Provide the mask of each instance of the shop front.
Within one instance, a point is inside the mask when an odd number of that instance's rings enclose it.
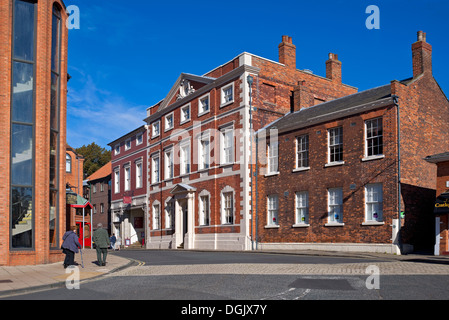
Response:
[[[448,249],[449,239],[448,225],[449,219],[449,193],[443,193],[437,197],[435,204],[434,215],[435,213],[435,255],[449,255],[449,247]]]

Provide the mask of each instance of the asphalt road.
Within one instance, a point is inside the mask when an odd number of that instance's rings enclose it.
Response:
[[[112,253],[137,260],[140,264],[94,281],[82,282],[80,290],[57,289],[33,293],[10,299],[17,300],[106,300],[110,301],[125,300],[158,300],[158,302],[144,304],[150,308],[162,308],[171,315],[183,316],[182,312],[210,312],[202,316],[210,315],[211,309],[194,309],[203,306],[215,306],[214,319],[219,315],[228,317],[232,315],[241,317],[243,312],[255,312],[255,308],[250,309],[249,305],[270,306],[269,311],[286,311],[284,303],[293,308],[297,308],[299,301],[310,301],[333,300],[343,301],[418,300],[447,300],[449,296],[449,275],[379,275],[379,289],[367,288],[368,274],[309,274],[278,272],[299,266],[319,269],[336,267],[343,264],[355,267],[359,265],[389,263],[393,263],[389,259],[337,257],[276,254],[217,252],[159,251],[148,251],[140,250]],[[235,310],[238,305],[249,306],[241,309]],[[262,310],[259,306],[258,311],[260,316]],[[324,313],[328,308],[322,308]]]

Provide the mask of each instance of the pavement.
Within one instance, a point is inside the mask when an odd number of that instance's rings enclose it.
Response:
[[[120,274],[127,271],[134,273],[151,271],[153,275],[169,273],[174,274],[179,272],[208,273],[209,266],[202,268],[198,266],[189,266],[170,268],[165,267],[145,266],[140,261],[122,257],[112,254],[108,254],[106,266],[97,266],[96,261],[96,251],[92,249],[84,249],[82,260],[80,253],[75,255],[75,260],[79,265],[74,268],[63,269],[62,262],[51,264],[31,266],[0,266],[0,297],[11,296],[42,290],[65,287],[70,280],[79,271],[79,281],[91,281],[115,273]],[[309,251],[269,251],[261,250],[253,253],[293,254],[304,255],[349,257],[366,259],[367,258],[378,259],[381,272],[385,274],[449,274],[449,256],[411,255],[400,255],[357,253],[343,252]],[[318,265],[278,266],[278,273],[322,274],[336,274],[343,273],[355,275],[366,271],[366,266],[354,262],[353,264],[343,265]],[[245,265],[239,270],[246,270],[250,273],[254,272],[258,273],[273,272],[273,266],[257,266]],[[235,270],[235,266],[223,265],[221,272],[227,273],[231,270]],[[251,271],[254,267],[258,270]],[[152,269],[145,271],[148,267]]]
[[[108,253],[106,266],[99,266],[96,264],[97,258],[95,249],[84,249],[82,252],[82,259],[80,253],[75,254],[75,262],[79,264],[74,268],[70,268],[64,269],[62,261],[57,263],[31,266],[0,266],[0,297],[23,294],[33,291],[45,290],[55,288],[66,287],[66,282],[70,277],[70,283],[74,283],[71,280],[75,276],[75,272],[79,272],[79,281],[85,281],[92,280],[134,265],[138,265],[138,262]]]

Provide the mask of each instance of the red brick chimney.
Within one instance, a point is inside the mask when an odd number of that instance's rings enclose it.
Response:
[[[432,74],[432,46],[426,42],[426,34],[422,31],[417,32],[418,37],[417,42],[412,44],[413,64],[413,77],[415,78],[424,73]]]
[[[285,65],[287,68],[292,69],[296,69],[296,46],[292,44],[292,38],[286,35],[282,36],[282,41],[279,45],[279,62]]]
[[[343,82],[342,81],[342,72],[341,63],[338,59],[338,55],[337,54],[329,53],[329,60],[326,61],[326,78],[330,79],[339,83]]]

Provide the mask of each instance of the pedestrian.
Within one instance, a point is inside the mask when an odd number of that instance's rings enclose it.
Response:
[[[95,242],[97,254],[97,259],[98,265],[103,266],[107,265],[106,264],[106,259],[108,251],[107,252],[109,245],[110,247],[110,241],[108,233],[103,227],[101,223],[99,223],[96,230],[94,231],[93,236],[93,241]]]
[[[115,250],[115,246],[116,240],[115,234],[113,233],[110,239],[111,247],[112,250]]]
[[[66,268],[70,266],[75,266],[75,260],[74,262],[75,253],[79,253],[78,249],[82,249],[78,239],[78,235],[74,232],[78,229],[77,228],[76,226],[72,226],[69,231],[66,232],[63,237],[63,244],[62,242],[61,248],[66,256],[65,257],[63,265],[65,269]]]

